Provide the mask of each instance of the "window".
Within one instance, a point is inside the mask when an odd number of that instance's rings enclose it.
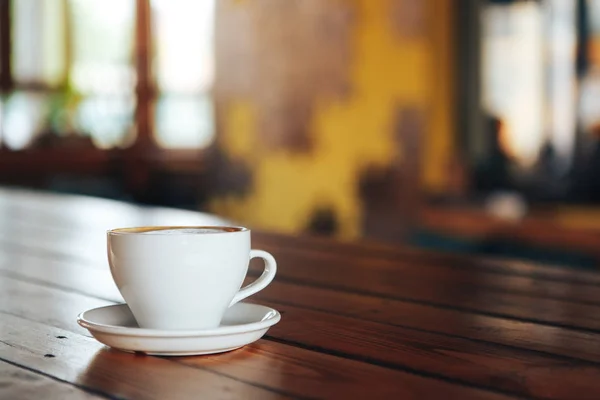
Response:
[[[154,118],[156,138],[160,144],[166,147],[201,147],[207,145],[214,135],[211,117],[213,110],[209,92],[213,82],[214,69],[213,60],[213,39],[214,1],[209,0],[192,2],[185,0],[152,0],[154,57],[153,62],[153,73],[159,95],[155,100],[155,113]]]
[[[502,122],[501,140],[502,150],[522,167],[529,169],[544,161],[539,158],[553,153],[552,162],[561,173],[565,173],[572,165],[577,137],[578,115],[583,108],[577,97],[578,76],[576,68],[577,44],[577,2],[564,0],[512,1],[487,0],[482,10],[482,105],[486,113]]]
[[[539,2],[527,1],[508,4],[491,2],[484,7],[482,14],[482,100],[484,110],[492,117],[502,121],[502,143],[505,151],[524,164],[531,164],[535,161],[544,138],[545,131],[543,127],[544,67],[544,42],[543,9]]]
[[[121,146],[130,142],[129,137],[133,135],[136,73],[133,62],[134,54],[135,9],[135,0],[104,0],[100,1],[80,0],[69,0],[69,16],[71,59],[69,74],[69,87],[79,98],[74,117],[79,130],[89,135],[96,146],[102,148]]]
[[[69,139],[100,149],[121,148],[129,146],[142,136],[158,148],[169,149],[203,148],[210,143],[214,134],[213,106],[210,92],[213,80],[213,42],[214,0],[191,1],[181,0],[11,0],[8,15],[0,23],[9,25],[11,48],[0,47],[3,57],[9,59],[10,71],[2,70],[4,84],[0,109],[0,147],[13,151],[33,147],[59,145]],[[141,108],[150,112],[139,112]]]
[[[12,39],[11,67],[13,80],[20,85],[46,85],[50,87],[57,87],[64,81],[66,72],[65,19],[65,3],[61,0],[20,0],[11,2],[11,12],[10,19]]]

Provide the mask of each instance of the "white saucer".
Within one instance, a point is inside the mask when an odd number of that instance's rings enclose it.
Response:
[[[139,328],[127,304],[114,305],[92,309],[84,312],[78,316],[77,321],[81,326],[89,330],[92,335],[101,343],[119,350],[131,352],[141,352],[152,355],[169,356],[182,356],[218,353],[233,350],[254,342],[262,337],[270,327],[279,322],[281,316],[277,310],[264,306],[240,302],[228,309],[219,327],[214,329],[193,331],[189,330],[180,331],[145,329]]]

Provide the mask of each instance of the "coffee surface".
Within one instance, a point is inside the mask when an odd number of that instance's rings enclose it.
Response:
[[[140,228],[128,228],[116,230],[115,233],[154,235],[166,235],[199,234],[212,234],[217,233],[238,232],[242,230],[241,228],[227,227],[142,227]]]
[[[159,229],[140,232],[141,233],[150,235],[155,234],[159,234],[163,235],[168,234],[200,234],[219,233],[230,232],[234,230],[232,230],[213,228],[172,228],[168,229]]]

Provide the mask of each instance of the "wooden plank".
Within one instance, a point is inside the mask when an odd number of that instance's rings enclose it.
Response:
[[[539,277],[513,276],[505,276],[496,272],[486,272],[486,267],[490,262],[479,262],[463,257],[442,257],[423,252],[415,254],[408,250],[404,252],[412,256],[393,260],[374,256],[373,252],[367,253],[372,258],[356,257],[353,251],[345,251],[355,247],[345,245],[343,252],[327,252],[317,244],[324,241],[302,238],[297,238],[298,243],[310,242],[310,247],[302,246],[298,251],[298,244],[294,244],[294,239],[287,238],[279,243],[288,243],[284,246],[274,245],[264,244],[255,241],[256,245],[284,255],[291,252],[290,257],[305,257],[305,262],[336,263],[344,262],[345,267],[368,264],[370,270],[385,269],[393,269],[404,278],[409,277],[444,280],[450,277],[462,284],[484,286],[490,290],[514,292],[532,296],[566,299],[588,303],[600,303],[600,292],[593,286],[586,284],[600,278],[600,274],[586,273],[578,271],[572,273],[578,277],[577,283],[586,283],[585,287],[575,288],[570,284],[560,281],[540,284]],[[73,230],[59,235],[51,234],[40,227],[40,217],[34,213],[33,219],[37,222],[34,230],[20,225],[28,218],[32,218],[31,212],[13,212],[7,213],[11,220],[7,225],[6,237],[13,243],[17,241],[22,242],[22,238],[34,239],[37,247],[42,247],[46,253],[56,251],[61,254],[72,256],[73,249],[80,249],[81,261],[86,260],[92,263],[105,263],[104,257],[105,241],[103,230],[92,231],[88,229],[83,232]],[[557,273],[552,279],[567,279],[563,269],[556,268],[546,268]],[[135,207],[125,205],[126,212],[117,214],[130,214],[133,209],[142,210]],[[64,226],[57,223],[62,217],[52,214],[55,222],[49,226]],[[137,222],[143,225],[143,217],[139,217]],[[190,213],[184,212],[186,218]],[[97,208],[99,204],[93,203]]]
[[[535,297],[514,293],[488,290],[485,286],[456,284],[451,281],[419,279],[413,279],[403,276],[393,270],[383,271],[371,271],[366,262],[363,268],[347,268],[345,264],[332,262],[328,263],[314,262],[300,255],[288,256],[280,252],[275,254],[279,264],[278,280],[361,294],[383,297],[396,300],[409,301],[489,315],[515,319],[583,330],[600,331],[600,306],[569,301]],[[250,269],[255,276],[261,268],[255,264]],[[574,284],[570,293],[575,293],[580,287]]]
[[[24,400],[36,400],[42,398],[49,400],[63,400],[67,398],[73,400],[88,400],[101,399],[105,398],[84,391],[72,385],[60,382],[42,375],[5,362],[0,359],[0,398],[15,400],[19,399]]]
[[[363,284],[366,283],[372,283],[370,284],[376,283],[379,287],[379,281],[372,279],[370,275],[382,275],[379,273],[373,274],[373,271],[369,270],[367,264],[363,267],[359,268],[355,268],[359,272],[364,274],[364,276],[361,275],[361,280],[355,280],[356,284],[351,288],[346,288],[347,291],[356,290],[357,287],[361,287],[360,283],[362,279]],[[455,294],[448,288],[452,289],[454,285],[443,280],[437,281],[432,277],[426,277],[426,279],[421,279],[423,284],[427,284],[431,280],[436,289],[442,292],[446,291],[445,295],[449,297],[455,297]],[[339,347],[340,343],[335,343],[339,348],[327,348],[327,351],[333,352],[333,353],[342,355],[345,357],[360,359],[361,355],[360,352],[354,353],[347,353],[345,348],[343,346]],[[412,368],[412,365],[408,367],[405,365],[400,364],[396,365],[397,359],[396,361],[392,360],[388,360],[384,359],[382,362],[380,355],[378,353],[375,357],[375,360],[383,365],[391,366],[395,368],[403,368],[407,369]],[[337,271],[341,273],[341,275],[336,276],[327,270],[326,276],[328,281],[334,283],[326,283],[329,285],[336,284],[337,281],[336,278],[339,279],[339,276],[345,276],[343,271],[341,269]],[[323,344],[316,343],[308,343],[302,339],[299,343],[297,339],[292,338],[291,343],[294,343],[300,346],[310,347],[315,345],[318,349],[318,346],[323,346]],[[325,268],[329,269],[326,264],[330,263],[323,263],[321,264],[317,264],[316,267],[313,271],[319,273],[320,271],[323,272]],[[528,301],[532,301],[532,296],[521,296],[521,299],[519,300],[522,304],[526,304]],[[300,314],[298,310],[294,311],[294,309],[292,306],[293,315],[297,316],[298,315],[305,317],[308,316],[309,318],[312,314],[306,314],[306,310],[303,310],[305,314]],[[560,312],[565,312],[564,307],[564,302],[556,302],[555,305],[557,305]],[[297,261],[297,266],[293,269],[296,270],[300,269],[304,266],[301,264],[311,264],[306,262],[302,263]],[[465,355],[461,348],[461,351],[459,355],[460,356],[468,358],[474,354],[472,353],[468,353]],[[471,293],[471,295],[475,294],[475,302],[479,301],[481,296],[479,292]],[[283,277],[287,280],[290,281],[298,280],[299,279],[293,276],[291,277]],[[528,369],[530,365],[526,364],[521,364],[516,367]],[[546,363],[544,358],[537,361],[540,363],[545,363],[551,366],[553,365],[550,363]],[[292,254],[289,258],[297,259],[299,256]],[[384,274],[378,279],[384,280],[388,277]],[[384,294],[385,296],[389,297],[393,297],[398,295],[390,294]],[[587,313],[593,314],[591,309],[587,309],[586,312]],[[420,343],[414,342],[423,346],[427,346],[427,343]],[[283,340],[290,342],[290,338],[278,339]],[[334,329],[336,324],[335,323],[328,328]],[[534,381],[534,386],[539,384],[540,381]],[[326,331],[324,335],[329,337],[329,331]],[[574,361],[569,359],[558,359],[564,361]],[[513,296],[512,299],[514,300],[518,300],[518,297]],[[87,249],[84,254],[89,254],[89,249]],[[393,268],[382,268],[384,271]],[[562,370],[558,370],[558,374],[562,374]],[[285,315],[289,314],[289,307]],[[315,283],[318,285],[323,285],[323,283]],[[417,283],[421,280],[414,279]],[[321,315],[321,318],[325,318],[323,315],[319,314],[317,315]],[[546,379],[548,379],[549,375],[545,375]],[[516,382],[508,382],[512,385]],[[71,241],[71,248],[73,248],[73,244]],[[450,355],[452,350],[452,347],[450,347]],[[496,378],[499,376],[495,375],[492,377]],[[586,392],[594,394],[596,392]],[[344,271],[347,275],[348,270]],[[407,282],[413,284],[416,282]],[[528,362],[529,361],[530,357],[527,357]],[[538,388],[534,390],[543,390]],[[566,310],[567,314],[570,310]],[[433,344],[432,340],[429,344]],[[375,287],[370,285],[369,285],[369,287]],[[299,278],[304,279],[302,276]],[[317,256],[312,258],[318,258]],[[447,350],[446,348],[441,350]],[[476,351],[482,351],[480,349]],[[499,390],[505,390],[504,388]],[[339,324],[340,320],[337,321]],[[277,254],[275,255],[279,258]],[[401,286],[400,288],[404,290]],[[421,299],[417,301],[422,301]],[[533,374],[535,372],[530,372]],[[336,328],[339,330],[339,327]],[[377,270],[374,272],[378,272]],[[347,321],[351,319],[347,319]],[[434,374],[438,372],[434,372]],[[516,375],[514,378],[516,379]],[[512,388],[509,390],[513,390]],[[394,349],[393,347],[390,348]],[[523,380],[527,381],[526,379]],[[456,288],[453,289],[456,290]],[[473,299],[470,300],[473,301]],[[563,306],[563,308],[560,307]]]
[[[502,318],[493,317],[427,305],[330,290],[285,282],[277,279],[265,290],[252,297],[251,301],[260,302],[264,300],[338,314],[361,319],[424,330],[538,351],[600,363],[600,348],[596,345],[599,335],[587,332],[583,332]],[[22,255],[20,262],[0,263],[0,274],[50,285],[92,296],[109,301],[124,302],[115,285],[108,269],[83,269],[75,264],[53,261],[42,263],[33,258]]]
[[[262,304],[276,306],[284,315],[285,323],[274,327],[268,336],[293,344],[359,360],[365,360],[393,368],[401,368],[416,371],[422,371],[488,388],[492,388],[517,395],[554,399],[569,398],[575,393],[584,393],[592,398],[600,397],[600,366],[569,359],[550,356],[540,353],[524,351],[427,332],[395,327],[383,327],[379,324],[267,302]]]
[[[350,245],[328,240],[302,237],[292,238],[259,233],[255,235],[255,246],[274,250],[279,253],[293,251],[300,247],[304,257],[317,258],[345,255],[347,264],[368,262],[371,269],[376,265],[386,265],[404,274],[411,273],[424,277],[443,278],[443,274],[452,275],[454,279],[462,279],[465,284],[484,285],[491,290],[514,292],[527,295],[555,298],[565,298],[586,303],[600,303],[600,292],[590,285],[600,284],[600,274],[586,271],[569,271],[562,268],[539,266],[519,262],[493,261],[437,254],[404,248],[396,249],[385,246],[371,245],[362,243]],[[42,244],[45,253],[57,251],[66,255],[75,248],[83,249],[85,254],[80,260],[104,263],[104,229],[93,230],[88,227],[99,224],[107,227],[130,220],[130,225],[143,225],[147,223],[167,223],[168,221],[194,223],[206,216],[179,210],[146,210],[140,207],[118,203],[112,219],[109,213],[103,213],[88,224],[85,230],[72,229],[57,236],[56,228],[66,226],[60,207],[46,206],[36,209],[29,199],[29,206],[23,211],[20,204],[3,215],[9,217],[7,237],[14,242],[22,237],[41,235],[40,238],[53,238],[61,243]],[[91,203],[78,206],[82,213],[71,213],[68,217],[96,215],[92,209],[106,211],[100,199],[86,199]],[[585,284],[586,287],[575,289],[568,282]],[[541,285],[540,279],[557,281]],[[107,219],[115,221],[113,225],[106,223]],[[125,218],[134,214],[137,219]],[[46,232],[48,225],[53,233]],[[84,225],[84,220],[74,226]],[[508,269],[509,277],[505,276]]]
[[[355,258],[343,253],[315,253],[310,250],[299,247],[282,249],[275,246],[261,246],[266,250],[275,254],[282,264],[293,263],[311,271],[319,278],[322,274],[323,269],[331,269],[344,270],[346,274],[355,274],[368,271],[379,276],[385,273],[385,278],[390,278],[396,281],[403,280],[425,281],[429,283],[451,285],[469,291],[472,286],[488,291],[503,292],[542,298],[564,299],[570,302],[577,302],[595,304],[600,304],[600,291],[598,286],[579,283],[552,281],[542,281],[529,277],[502,275],[488,272],[480,268],[463,268],[463,263],[459,261],[452,263],[431,263],[426,259],[418,259],[393,261],[370,258]]]
[[[210,366],[225,374],[248,375],[260,375],[260,379],[271,385],[283,385],[289,391],[316,398],[347,398],[418,399],[435,398],[454,399],[477,398],[504,398],[504,395],[489,392],[448,383],[440,380],[427,378],[399,371],[368,364],[266,340],[248,347],[247,352],[232,352],[204,358],[186,358],[181,361],[189,365]]]
[[[122,352],[109,350],[95,340],[44,324],[38,323],[12,315],[2,314],[3,323],[0,327],[0,359],[38,371],[63,381],[72,382],[83,388],[108,396],[118,398],[162,399],[171,398],[193,398],[214,397],[235,399],[244,398],[285,398],[286,396],[232,379],[207,370],[192,368],[157,357],[137,356]]]
[[[331,397],[345,393],[383,398],[431,398],[443,392],[449,398],[460,399],[471,396],[494,399],[506,398],[497,394],[368,364],[268,341],[260,341],[244,349],[222,355],[199,357],[173,358],[168,361],[220,374],[242,382],[301,397]],[[0,358],[6,358],[1,343],[37,354],[49,354],[58,355],[73,368],[81,368],[88,363],[87,373],[94,375],[85,381],[87,387],[98,388],[98,379],[109,380],[105,375],[113,363],[123,368],[113,372],[128,377],[128,368],[135,368],[141,358],[125,353],[108,350],[94,340],[80,335],[70,322],[74,317],[49,305],[44,308],[35,307],[29,310],[23,310],[11,305],[6,305],[0,298],[0,317],[8,327],[9,333],[0,328]],[[23,296],[31,296],[35,291],[43,298],[62,298],[74,303],[80,302],[82,296],[31,285]],[[32,364],[20,353],[16,356],[12,353],[11,362],[23,363],[32,368],[39,368],[39,364]],[[65,379],[63,365],[43,372]],[[158,365],[153,368],[141,366],[138,374],[154,373],[159,374]],[[158,383],[160,391],[155,397],[165,396],[169,389],[163,381]],[[138,387],[130,387],[130,391],[136,390],[134,398],[148,396]],[[51,324],[66,327],[68,331],[46,325]],[[19,311],[26,319],[11,315]],[[152,357],[141,357],[144,364]],[[161,363],[162,368],[171,368],[168,364]],[[23,301],[22,297],[17,297],[13,301]],[[174,365],[175,371],[181,371],[180,367]],[[160,379],[153,376],[148,376],[147,379]],[[173,398],[179,398],[174,392]],[[171,383],[179,383],[178,379]]]
[[[384,296],[390,299],[409,301],[495,316],[586,330],[600,331],[600,307],[592,304],[580,304],[568,300],[569,296],[597,296],[593,291],[594,286],[567,284],[563,287],[553,289],[558,293],[563,292],[567,300],[558,300],[550,298],[537,298],[526,295],[489,290],[486,286],[478,285],[476,280],[470,285],[453,283],[451,276],[446,280],[412,278],[400,272],[392,265],[353,261],[341,262],[329,257],[324,260],[308,257],[301,251],[273,251],[279,262],[278,280],[307,284],[367,295]],[[73,253],[79,253],[93,259],[93,265],[106,264],[104,245],[100,251],[99,240],[91,240],[82,234],[78,239],[75,235],[63,237],[55,242],[56,246],[71,246]],[[531,286],[541,288],[557,282],[539,282],[531,281]],[[33,237],[32,241],[40,246],[44,243],[42,239]],[[494,280],[495,276],[491,273],[489,277],[481,278],[482,282]],[[17,257],[12,262],[19,262]],[[256,273],[257,267],[251,268]],[[88,263],[81,260],[82,265]]]
[[[269,287],[252,298],[255,302],[269,301],[321,311],[398,326],[406,327],[520,348],[580,359],[600,363],[600,348],[596,345],[599,338],[598,334],[567,329],[501,318],[413,303],[330,290],[277,281],[272,283]]]
[[[600,395],[600,366],[565,358],[556,357],[448,336],[356,319],[279,304],[262,303],[273,305],[284,314],[283,322],[269,330],[269,338],[313,350],[394,369],[402,370],[517,395],[560,398],[579,390]],[[61,304],[75,303],[84,296],[5,277],[4,281],[19,289],[9,293],[1,292],[0,297],[0,310],[14,314],[18,312],[26,318],[61,324],[66,317],[64,310],[55,308],[54,301]],[[38,296],[39,302],[24,309],[13,303],[27,303],[32,296]]]
[[[390,282],[410,282],[411,287],[430,285],[446,287],[451,286],[453,290],[471,294],[483,291],[492,295],[494,291],[500,296],[515,294],[519,300],[524,296],[562,300],[595,305],[600,304],[600,291],[597,286],[580,283],[553,281],[541,281],[531,277],[503,275],[472,268],[462,268],[462,264],[442,263],[433,264],[423,261],[397,261],[351,257],[343,253],[314,252],[310,249],[286,247],[282,249],[272,245],[258,246],[274,253],[282,267],[279,273],[287,278],[296,278],[298,273],[309,274],[314,284],[328,284],[331,276],[361,275],[367,270],[375,276]],[[12,227],[8,225],[11,235],[0,233],[0,247],[7,253],[26,253],[38,254],[43,257],[61,259],[67,258],[86,264],[105,267],[106,263],[106,252],[105,235],[104,231],[94,234],[78,234],[71,232],[58,235],[39,230],[33,232],[21,226]],[[361,279],[362,284],[357,286],[365,288],[367,293],[377,289],[375,285]],[[416,300],[434,302],[438,304],[436,300],[428,300],[417,298]]]
[[[75,293],[68,293],[61,295],[59,290],[52,290],[23,281],[4,276],[0,281],[0,311],[15,315],[37,320],[45,317],[44,321],[51,325],[89,336],[88,331],[76,324],[76,318],[79,313],[88,309],[113,304],[113,302]],[[7,324],[1,324],[1,329]]]
[[[0,189],[0,209],[10,210],[0,214],[4,223],[8,222],[13,229],[20,225],[28,226],[36,231],[49,229],[55,233],[68,231],[86,235],[88,232],[103,231],[112,227],[157,224],[196,224],[226,222],[222,219],[191,211],[141,207],[114,201],[76,196],[60,196],[41,192],[19,191]],[[437,264],[457,266],[464,269],[484,270],[492,273],[524,276],[533,278],[600,285],[600,274],[593,271],[583,271],[519,261],[501,260],[436,253],[402,246],[393,246],[365,241],[345,243],[327,238],[303,236],[294,237],[264,232],[253,232],[254,241],[257,246],[268,246],[273,245],[281,249],[290,248],[301,248],[309,252],[332,253],[343,254],[357,258],[381,259],[390,261],[426,264]]]
[[[530,277],[539,280],[554,280],[562,282],[569,282],[600,285],[600,272],[580,270],[551,265],[507,259],[496,259],[487,257],[458,255],[449,253],[430,251],[398,244],[393,246],[365,241],[347,242],[341,242],[330,238],[301,236],[289,236],[265,232],[253,232],[255,243],[265,246],[275,246],[281,249],[289,248],[296,249],[301,248],[311,252],[316,252],[328,254],[344,254],[350,257],[357,258],[377,259],[400,262],[411,262],[418,261],[424,264],[443,264],[458,266],[465,269],[495,273],[501,275],[512,275]]]

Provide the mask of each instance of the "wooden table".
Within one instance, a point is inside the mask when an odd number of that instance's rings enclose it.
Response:
[[[334,398],[443,399],[536,397],[543,398],[600,398],[600,274],[515,262],[483,260],[368,244],[342,244],[330,240],[259,233],[253,234],[253,246],[272,252],[279,261],[278,277],[270,287],[251,299],[282,311],[282,321],[257,343],[236,351],[214,356],[163,358],[130,354],[108,349],[93,339],[74,321],[79,311],[122,301],[111,279],[105,257],[105,228],[157,224],[215,224],[223,221],[208,215],[177,210],[149,209],[105,200],[8,190],[0,190],[0,399],[128,398],[157,399],[214,398]],[[261,266],[252,264],[250,275],[255,278]]]

